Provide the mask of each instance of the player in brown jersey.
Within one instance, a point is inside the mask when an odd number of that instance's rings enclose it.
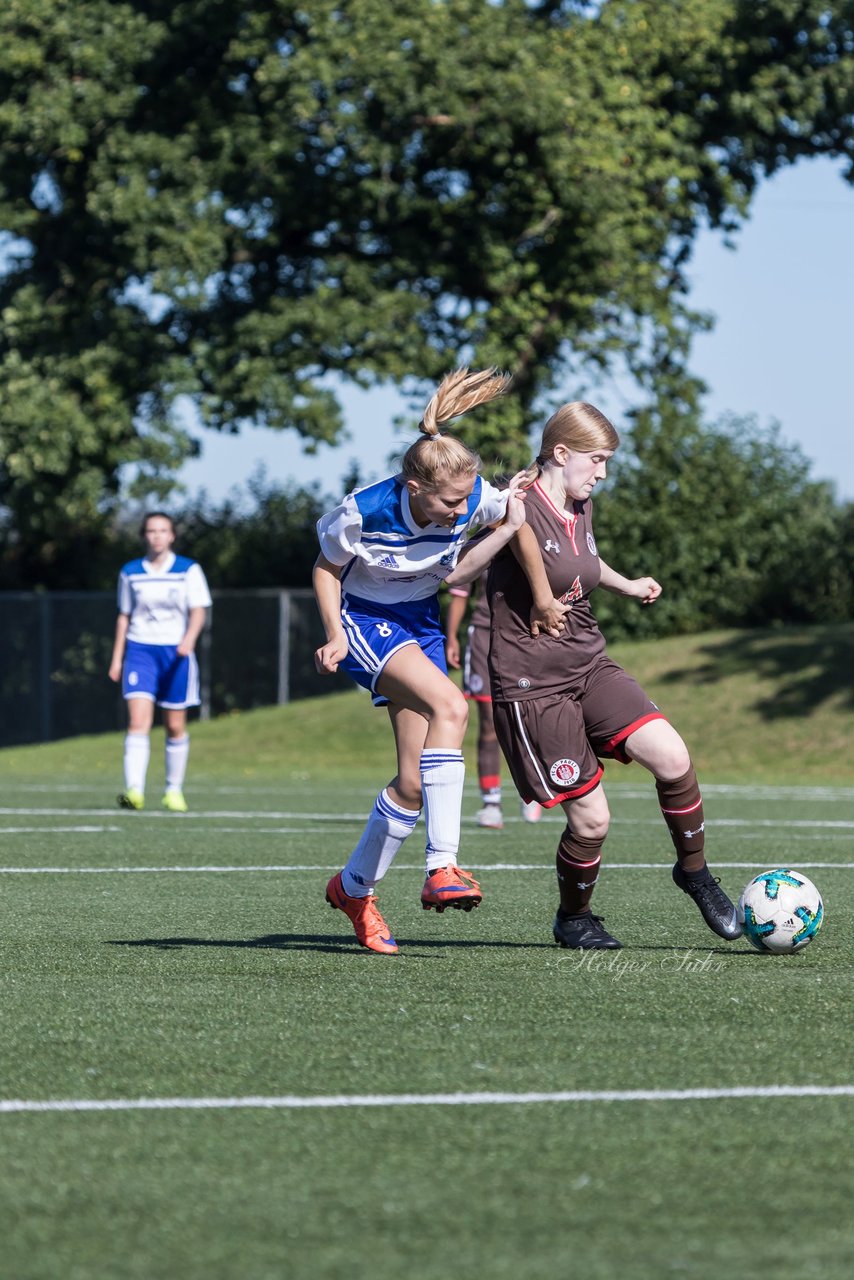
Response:
[[[500,770],[501,753],[493,722],[492,701],[488,664],[490,617],[486,588],[486,571],[475,583],[451,587],[445,618],[445,651],[448,667],[459,670],[462,662],[464,696],[475,703],[478,713],[477,759],[481,806],[476,816],[477,826],[500,831],[504,826]],[[521,801],[521,816],[525,822],[538,822],[542,814],[542,807],[536,800],[528,803]],[[472,592],[475,598],[467,629],[464,655],[462,659],[459,633]]]
[[[496,732],[520,795],[550,808],[561,804],[568,820],[555,856],[561,902],[553,926],[554,938],[561,946],[584,949],[621,947],[590,908],[610,816],[603,787],[601,757],[643,764],[655,777],[659,803],[678,857],[672,873],[676,885],[692,897],[709,927],[723,939],[740,937],[735,908],[705,864],[703,805],[693,765],[682,738],[632,677],[606,656],[604,639],[590,605],[590,593],[598,586],[650,606],[662,590],[651,576],[628,580],[599,558],[592,526],[591,495],[620,441],[616,431],[601,411],[581,401],[562,406],[547,422],[538,458],[530,470],[525,517],[539,544],[554,597],[570,606],[560,633],[532,636],[528,621],[532,600],[527,580],[510,548],[499,553],[487,577],[491,612],[490,669]]]

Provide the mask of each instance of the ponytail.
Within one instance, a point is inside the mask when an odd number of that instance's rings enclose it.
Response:
[[[439,431],[442,425],[478,406],[506,394],[512,381],[511,377],[494,369],[472,372],[463,367],[445,376],[427,405],[418,427],[423,436],[406,451],[401,468],[404,478],[417,480],[426,487],[434,487],[439,476],[457,477],[479,471],[481,463],[479,456],[461,441]]]

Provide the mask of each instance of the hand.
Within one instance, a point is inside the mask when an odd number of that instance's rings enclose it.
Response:
[[[632,581],[632,585],[633,589],[632,596],[640,600],[643,605],[648,605],[653,603],[660,595],[662,591],[662,587],[656,580],[651,577],[643,577]]]
[[[542,633],[558,638],[564,629],[564,616],[571,611],[571,605],[563,603],[553,598],[550,603],[542,609],[535,604],[532,606],[530,614],[530,634],[535,637]]]
[[[315,652],[315,666],[320,675],[333,674],[337,671],[339,663],[346,657],[349,650],[347,639],[343,632],[328,641]]]
[[[445,655],[448,666],[453,669],[460,669],[461,663],[460,659],[461,655],[459,640],[456,636],[448,636],[445,640]]]
[[[189,641],[185,636],[176,648],[177,656],[186,657],[193,653],[195,646],[195,641]]]
[[[122,659],[117,659],[112,662],[109,668],[108,675],[109,679],[116,683],[120,681],[122,672]]]
[[[517,529],[525,522],[525,510],[524,503],[526,495],[526,491],[520,487],[525,474],[524,470],[513,476],[508,485],[508,500],[506,512],[506,523],[510,528]]]

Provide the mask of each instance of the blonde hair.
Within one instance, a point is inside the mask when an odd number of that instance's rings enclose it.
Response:
[[[564,404],[549,418],[544,429],[538,457],[526,469],[523,485],[527,487],[537,479],[546,463],[552,459],[555,447],[561,444],[574,452],[591,453],[601,449],[616,450],[620,442],[619,435],[607,417],[594,406],[586,402],[577,401]]]
[[[511,376],[499,373],[495,368],[472,372],[463,367],[445,376],[425,409],[418,428],[422,435],[405,453],[400,467],[404,480],[418,480],[425,488],[433,488],[440,476],[455,478],[478,471],[481,464],[478,454],[458,439],[440,432],[441,425],[479,405],[490,401],[506,393],[511,385]]]

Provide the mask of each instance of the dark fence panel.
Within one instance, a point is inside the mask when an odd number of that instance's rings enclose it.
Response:
[[[119,689],[106,677],[113,645],[116,606],[113,592],[0,593],[0,747],[121,729],[127,722]],[[337,691],[350,685],[345,676],[319,677],[314,669],[313,654],[324,637],[311,590],[214,591],[212,617],[198,647],[202,684],[201,718]]]

